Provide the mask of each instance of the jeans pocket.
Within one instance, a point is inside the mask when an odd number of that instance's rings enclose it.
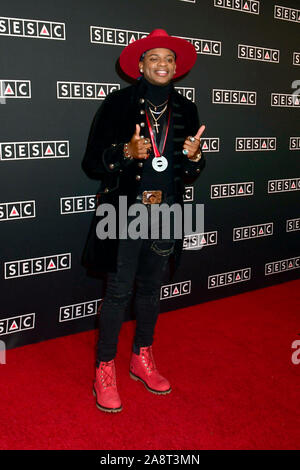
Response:
[[[174,251],[175,241],[159,240],[155,241],[153,241],[151,245],[151,249],[158,254],[162,256],[167,256],[171,254]]]

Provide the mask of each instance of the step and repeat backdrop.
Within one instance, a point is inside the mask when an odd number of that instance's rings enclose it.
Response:
[[[162,28],[172,35],[185,38],[194,44],[199,57],[193,70],[175,85],[178,91],[197,104],[201,123],[207,125],[202,141],[207,161],[205,169],[193,185],[186,186],[185,201],[204,205],[205,230],[185,239],[181,265],[171,281],[167,275],[161,290],[161,313],[198,303],[201,316],[201,303],[299,278],[300,182],[300,42],[300,1],[214,0],[127,0],[65,0],[46,2],[12,0],[0,6],[0,215],[1,271],[0,340],[9,348],[96,328],[99,320],[99,307],[105,293],[105,280],[87,272],[81,264],[81,256],[95,208],[95,196],[99,183],[83,174],[81,165],[92,120],[98,108],[108,94],[129,84],[119,72],[117,61],[124,46],[146,35],[155,28]],[[135,318],[129,305],[125,320]]]

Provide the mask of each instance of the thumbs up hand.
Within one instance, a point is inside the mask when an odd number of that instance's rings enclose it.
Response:
[[[152,147],[149,139],[147,138],[141,138],[140,135],[140,125],[136,123],[136,127],[135,132],[127,146],[128,152],[131,157],[137,159],[145,159],[149,157],[150,150]]]
[[[200,143],[201,137],[205,129],[205,125],[201,125],[196,134],[193,138],[192,136],[187,137],[184,143],[183,148],[183,152],[189,159],[193,160],[200,151]]]

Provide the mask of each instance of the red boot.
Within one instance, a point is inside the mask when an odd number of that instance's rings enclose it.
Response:
[[[96,397],[96,406],[101,410],[107,412],[118,412],[122,410],[122,406],[120,398],[117,389],[116,382],[116,378],[115,363],[113,358],[111,361],[107,362],[101,361],[99,365],[96,369],[96,377],[94,383],[94,387],[93,392]]]
[[[170,384],[167,379],[160,375],[155,364],[151,345],[147,347],[141,347],[139,356],[133,352],[132,353],[130,365],[130,375],[135,381],[140,380],[150,392],[157,394],[166,394],[171,392],[171,388]]]

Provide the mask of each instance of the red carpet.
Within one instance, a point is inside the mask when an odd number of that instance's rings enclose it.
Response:
[[[116,361],[118,388],[123,404],[123,412],[116,414],[105,414],[96,408],[92,390],[94,374],[94,346],[98,335],[95,330],[7,351],[7,365],[0,365],[1,385],[0,416],[1,449],[99,449],[103,450],[122,449],[164,450],[205,449],[300,449],[300,424],[299,391],[300,366],[292,363],[292,342],[300,338],[300,281],[298,280],[159,315],[153,349],[158,369],[170,380],[173,390],[169,395],[160,396],[149,393],[141,382],[135,382],[129,376],[129,360],[135,322],[125,322],[122,328]]]

